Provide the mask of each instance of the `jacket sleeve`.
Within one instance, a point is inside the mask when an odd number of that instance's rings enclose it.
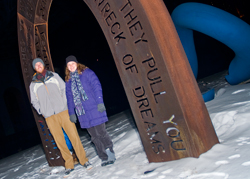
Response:
[[[71,86],[69,82],[66,82],[66,95],[67,99],[68,111],[69,115],[75,114],[74,107],[75,109],[74,100],[73,102],[73,97],[71,89]]]
[[[97,102],[97,104],[104,103],[103,100],[103,96],[101,84],[97,76],[92,70],[88,69],[87,68],[88,72],[88,78],[91,85],[91,89],[92,89],[95,95],[95,99]]]
[[[30,87],[30,93],[31,103],[38,113],[40,116],[41,114],[40,108],[40,104],[39,100],[33,90],[34,86],[35,85],[30,84],[29,89]]]

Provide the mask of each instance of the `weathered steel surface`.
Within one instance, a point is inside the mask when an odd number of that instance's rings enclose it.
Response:
[[[170,16],[162,0],[98,0],[84,0],[91,10],[99,23],[103,31],[111,49],[116,65],[126,92],[149,162],[157,162],[168,161],[188,157],[197,157],[202,153],[210,149],[214,144],[218,143],[218,139],[216,135],[198,87]],[[44,18],[36,14],[35,18],[26,13],[23,18],[29,21],[33,20],[43,24],[43,26],[34,25],[33,30],[28,32],[40,34],[40,39],[46,39],[42,44],[47,43],[43,47],[39,46],[29,45],[27,41],[29,33],[19,33],[19,44],[21,61],[26,61],[22,59],[22,42],[24,41],[27,48],[32,48],[25,54],[30,61],[39,53],[42,54],[43,59],[47,59],[49,67],[53,68],[49,51],[46,31],[47,27],[47,19],[50,5],[46,4],[47,12],[44,9]],[[31,35],[32,42],[36,44],[34,36]],[[25,73],[24,67],[23,68],[24,79],[29,73]],[[30,71],[31,66],[26,70]],[[45,34],[41,34],[43,30]]]
[[[218,143],[218,139],[216,135],[203,100],[176,31],[169,14],[162,0],[121,0],[117,1],[109,0],[84,0],[92,11],[100,25],[105,35],[110,47],[119,73],[129,101],[148,159],[151,162],[157,162],[173,160],[185,157],[197,157],[202,153],[210,149],[214,144]]]
[[[47,0],[19,0],[18,3],[18,11],[17,9],[18,20],[17,24],[18,28],[18,32],[19,50],[21,66],[26,89],[28,96],[30,95],[29,90],[29,85],[32,79],[34,72],[32,65],[32,60],[37,57],[40,57],[44,62],[47,69],[53,71],[53,67],[48,46],[47,21],[48,14],[51,1]],[[49,166],[64,166],[64,161],[59,150],[56,146],[54,140],[49,131],[44,118],[37,113],[32,106],[32,109],[38,129],[41,139],[44,150]]]

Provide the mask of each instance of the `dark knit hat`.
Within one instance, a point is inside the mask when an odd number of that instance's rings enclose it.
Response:
[[[77,63],[78,63],[78,62],[75,56],[71,55],[67,57],[66,60],[66,64],[71,61],[73,61]]]
[[[45,66],[43,60],[40,58],[35,58],[32,63],[33,69],[35,69],[35,65],[37,62],[41,62],[43,65],[44,66]]]

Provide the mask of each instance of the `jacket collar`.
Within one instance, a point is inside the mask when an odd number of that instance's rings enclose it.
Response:
[[[45,75],[45,78],[44,82],[45,82],[50,79],[50,78],[54,76],[52,72],[51,71],[47,71]],[[37,83],[43,82],[42,81],[37,79],[37,73],[36,73],[33,75],[32,82]]]

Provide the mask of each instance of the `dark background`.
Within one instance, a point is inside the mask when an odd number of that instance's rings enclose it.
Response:
[[[53,0],[50,11],[48,24],[50,50],[53,63],[56,72],[64,79],[65,59],[68,55],[75,55],[79,62],[83,63],[93,70],[100,79],[103,89],[104,100],[107,110],[108,117],[130,108],[118,73],[109,47],[101,29],[94,16],[85,3],[81,0]],[[31,105],[28,99],[24,86],[20,64],[17,31],[17,0],[0,0],[0,64],[1,62],[0,79],[1,84],[0,93],[0,159],[28,148],[41,143],[41,142],[31,109]],[[228,69],[230,63],[234,56],[234,52],[225,45],[214,39],[201,33],[194,31],[194,38],[198,60],[198,75],[197,80]],[[249,12],[246,0],[199,0],[195,1],[181,0],[165,0],[164,2],[170,13],[179,5],[186,2],[198,2],[215,6],[232,14],[240,18],[244,21],[250,24],[250,19]]]

